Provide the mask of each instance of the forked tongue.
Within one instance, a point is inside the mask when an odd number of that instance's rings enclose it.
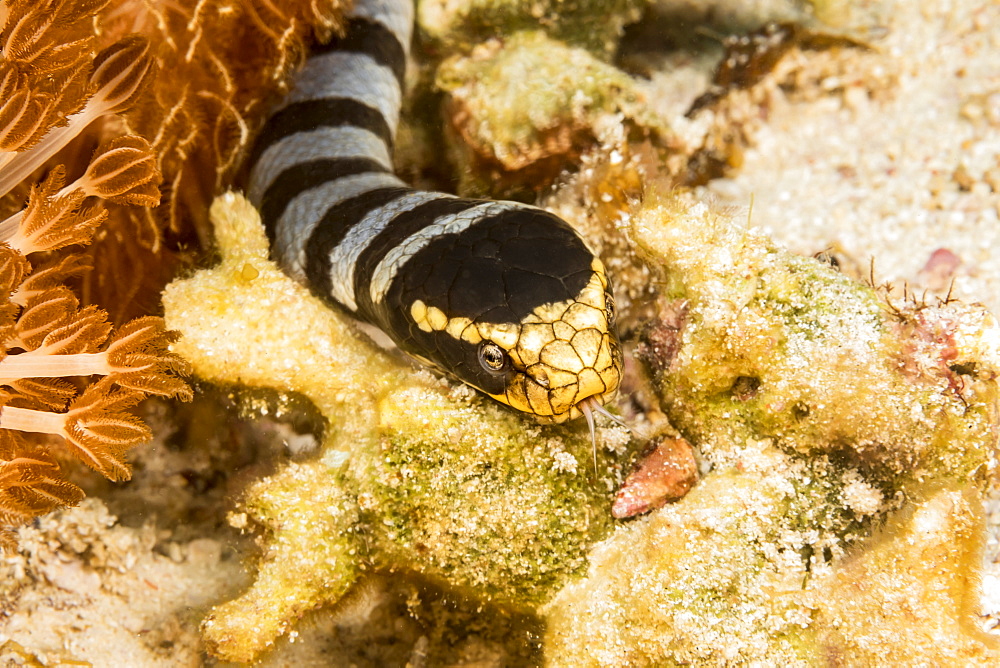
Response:
[[[611,413],[598,402],[596,396],[590,396],[577,404],[587,421],[592,441],[594,470],[596,479],[598,473],[596,449],[596,435],[594,417],[593,413],[597,413],[628,429],[628,425],[619,417]]]

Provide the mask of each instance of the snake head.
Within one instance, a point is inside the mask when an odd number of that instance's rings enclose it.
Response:
[[[418,300],[413,303],[410,315],[419,328],[439,337],[436,349],[430,347],[430,338],[412,354],[507,405],[534,416],[543,423],[558,423],[584,415],[586,408],[603,405],[615,395],[622,377],[623,355],[615,324],[615,308],[610,282],[601,261],[595,257],[592,262],[590,278],[583,288],[567,299],[538,306],[517,322],[493,322],[462,317],[448,317],[443,310]]]
[[[594,257],[590,281],[571,299],[541,305],[516,325],[498,325],[483,328],[484,339],[480,346],[481,366],[505,374],[503,392],[489,392],[490,396],[517,409],[535,415],[541,422],[558,423],[583,415],[582,406],[603,404],[615,395],[621,381],[623,361],[621,347],[615,326],[615,307],[609,279],[600,260]]]
[[[616,327],[611,284],[604,265],[567,223],[551,213],[522,205],[510,206],[508,210],[478,222],[460,234],[441,237],[407,262],[408,270],[393,285],[385,302],[405,304],[403,311],[387,310],[383,317],[385,331],[395,331],[402,349],[508,405],[548,423],[558,423],[585,414],[587,409],[604,404],[618,389],[622,376],[623,358]]]

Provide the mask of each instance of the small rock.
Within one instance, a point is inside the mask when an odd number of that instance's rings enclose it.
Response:
[[[690,444],[682,438],[664,438],[654,439],[652,450],[639,461],[638,468],[629,475],[618,492],[612,507],[612,516],[618,519],[624,519],[656,509],[671,501],[681,498],[688,492],[697,480],[698,468]]]
[[[919,279],[931,290],[940,291],[948,288],[962,262],[961,258],[953,252],[945,248],[938,248],[931,255],[923,268],[919,272]]]
[[[55,560],[46,564],[42,569],[45,576],[53,585],[63,590],[82,595],[93,595],[101,588],[101,580],[99,574],[82,564],[79,560],[73,560],[66,562]]]
[[[206,569],[215,567],[221,559],[222,544],[216,540],[205,538],[192,540],[187,547],[187,557],[189,562]]]

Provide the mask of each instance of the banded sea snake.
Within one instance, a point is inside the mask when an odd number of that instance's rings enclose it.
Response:
[[[402,350],[510,406],[551,424],[585,415],[593,435],[593,411],[609,415],[601,406],[617,391],[622,375],[622,352],[615,328],[612,289],[604,266],[567,222],[541,209],[515,202],[474,200],[409,188],[392,173],[392,148],[399,117],[414,11],[412,0],[356,0],[345,35],[317,48],[297,77],[291,94],[264,125],[250,158],[249,199],[259,209],[276,260],[287,274],[308,286],[317,296],[385,332]]]

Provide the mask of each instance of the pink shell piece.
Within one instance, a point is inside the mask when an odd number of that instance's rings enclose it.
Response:
[[[653,449],[639,460],[637,469],[628,476],[617,494],[612,507],[612,516],[618,519],[624,519],[656,509],[671,501],[681,498],[691,489],[698,477],[697,465],[690,444],[682,438],[661,437],[653,441]]]

